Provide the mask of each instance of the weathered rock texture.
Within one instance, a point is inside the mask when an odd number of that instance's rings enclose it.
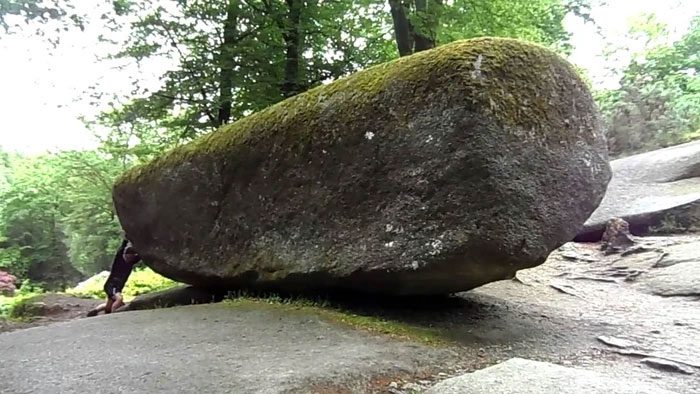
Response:
[[[113,196],[121,224],[150,267],[166,276],[200,287],[246,287],[286,291],[344,289],[401,294],[443,293],[467,290],[489,282],[512,277],[515,271],[541,264],[552,250],[571,239],[601,201],[610,175],[600,117],[588,90],[571,65],[546,48],[507,39],[479,39],[459,42],[383,64],[287,100],[172,151],[149,164],[126,173],[115,185]]]
[[[613,176],[603,201],[586,223],[576,240],[583,241],[599,240],[604,230],[607,221],[613,218],[621,218],[628,222],[633,233],[640,234],[645,233],[652,226],[663,225],[666,220],[679,229],[688,229],[700,221],[700,142],[692,142],[612,161]]]
[[[559,393],[586,394],[669,394],[673,392],[639,382],[610,377],[589,370],[567,367],[549,363],[518,358],[513,358],[499,364],[441,382],[426,392],[426,394],[459,394],[463,393],[480,394],[496,393],[509,394]]]

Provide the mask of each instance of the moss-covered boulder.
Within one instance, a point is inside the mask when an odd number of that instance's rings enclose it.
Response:
[[[343,289],[400,294],[443,293],[465,290],[512,276],[517,270],[541,264],[551,251],[571,239],[600,202],[611,176],[601,121],[588,89],[570,64],[546,48],[514,40],[485,38],[458,42],[380,65],[289,99],[185,145],[125,174],[115,185],[113,196],[120,221],[131,240],[154,270],[178,281],[204,287],[252,288],[287,291]]]

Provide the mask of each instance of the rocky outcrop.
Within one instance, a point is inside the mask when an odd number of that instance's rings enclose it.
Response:
[[[641,234],[646,232],[650,227],[659,225],[666,220],[679,229],[687,229],[700,219],[700,142],[693,142],[611,161],[613,176],[603,200],[600,205],[586,222],[582,230],[576,238],[577,241],[594,241],[600,239],[608,219],[621,218],[629,223],[632,233]]]
[[[426,394],[454,394],[469,393],[476,394],[499,393],[505,394],[554,393],[564,392],[575,394],[669,394],[674,393],[643,382],[622,379],[579,368],[566,367],[550,363],[517,358],[513,358],[490,367],[460,376],[448,379],[438,384],[426,392]]]
[[[151,268],[177,281],[207,288],[218,287],[284,291],[343,289],[399,294],[449,293],[512,277],[517,270],[542,264],[551,251],[571,239],[600,202],[611,175],[599,115],[587,87],[570,64],[546,48],[510,39],[485,38],[453,43],[371,68],[289,99],[170,152],[125,174],[115,185],[113,196],[121,225]]]

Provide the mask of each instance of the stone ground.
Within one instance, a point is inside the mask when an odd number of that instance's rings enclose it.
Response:
[[[595,244],[566,244],[540,267],[519,272],[516,280],[496,282],[451,298],[432,298],[404,300],[367,299],[339,302],[356,314],[376,316],[434,330],[450,342],[446,345],[430,346],[407,340],[392,339],[339,324],[314,313],[277,308],[242,308],[227,304],[202,305],[122,313],[87,319],[78,319],[0,334],[0,393],[109,392],[227,392],[248,393],[310,392],[321,393],[368,392],[408,393],[424,390],[438,380],[483,368],[516,357],[574,367],[679,393],[697,393],[700,386],[700,236],[671,237],[645,238],[624,256],[605,256]]]

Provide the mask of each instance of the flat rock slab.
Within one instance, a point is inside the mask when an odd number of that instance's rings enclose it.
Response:
[[[480,370],[515,357],[591,371],[622,382],[633,381],[640,387],[656,387],[682,394],[696,394],[700,383],[700,305],[695,297],[663,297],[643,287],[646,276],[695,261],[691,251],[700,249],[700,237],[687,235],[675,237],[645,237],[638,243],[647,251],[630,254],[605,255],[597,244],[570,244],[552,254],[544,265],[518,272],[517,280],[498,281],[449,299],[415,299],[406,305],[387,304],[377,297],[351,310],[359,314],[438,330],[455,345],[438,349],[391,340],[331,323],[313,313],[262,306],[260,310],[226,303],[120,313],[0,334],[0,392],[181,392],[332,393],[411,392],[408,388],[427,388],[436,381]],[[688,274],[668,271],[671,283],[679,284]]]
[[[666,214],[678,211],[682,214],[684,208],[700,200],[700,142],[689,143],[640,154],[609,162],[614,173],[602,202],[585,223],[577,238],[582,240],[599,237],[603,232],[606,222],[613,218],[621,218],[630,223],[631,227],[644,227],[654,223]]]
[[[318,379],[342,384],[348,377],[356,382],[378,373],[416,371],[429,364],[431,359],[449,360],[448,352],[408,343],[378,338],[324,321],[312,315],[282,313],[272,310],[244,310],[221,304],[216,304],[132,312],[71,321],[50,326],[0,334],[0,392],[25,393],[159,392],[278,393],[306,386]]]
[[[677,296],[700,297],[700,261],[694,261],[670,266],[657,269],[643,275],[638,281],[638,287],[643,290],[657,295],[666,296]]]
[[[608,394],[669,394],[674,392],[634,381],[608,377],[602,374],[582,369],[567,367],[545,362],[534,361],[520,358],[513,358],[494,366],[443,381],[427,391],[427,394],[461,394],[465,393],[476,394],[496,393],[501,394],[555,393]]]

